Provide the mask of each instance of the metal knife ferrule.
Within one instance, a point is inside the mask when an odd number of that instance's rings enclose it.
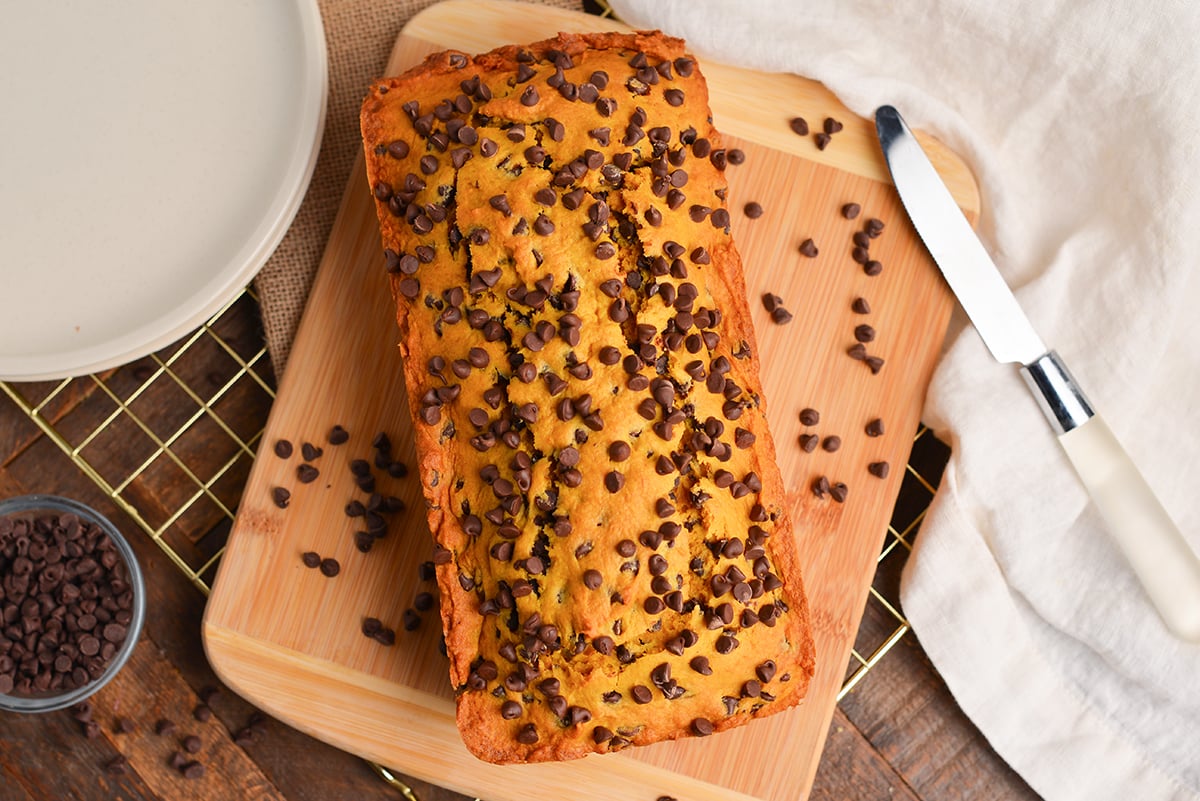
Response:
[[[1078,427],[1094,416],[1094,411],[1089,401],[1055,350],[1050,350],[1034,361],[1021,367],[1020,372],[1037,401],[1039,406],[1057,435],[1061,435]]]

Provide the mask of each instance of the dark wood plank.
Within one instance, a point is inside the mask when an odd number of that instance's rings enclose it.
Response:
[[[943,801],[991,799],[998,801],[1037,801],[1038,795],[994,752],[981,733],[962,712],[912,634],[908,635],[881,660],[840,704],[840,710],[923,801]]]
[[[922,801],[887,762],[839,708],[833,717],[809,801],[846,801],[850,799],[889,799],[893,801]]]

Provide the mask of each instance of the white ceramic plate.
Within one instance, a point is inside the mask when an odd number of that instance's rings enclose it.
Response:
[[[327,90],[327,60],[323,29],[315,0],[124,0],[115,4],[85,0],[6,3],[0,15],[0,379],[31,380],[78,375],[125,363],[162,347],[197,327],[245,286],[276,247],[295,215],[312,174],[323,128]]]

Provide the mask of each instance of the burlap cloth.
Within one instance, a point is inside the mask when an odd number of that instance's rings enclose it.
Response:
[[[438,0],[320,0],[319,5],[324,24],[329,61],[329,100],[321,147],[313,178],[299,210],[284,239],[253,282],[260,299],[265,337],[277,377],[282,375],[303,309],[346,185],[346,181],[361,145],[358,121],[359,108],[370,80],[381,76],[398,34],[412,16]],[[579,10],[582,6],[580,0],[535,0],[546,4]]]

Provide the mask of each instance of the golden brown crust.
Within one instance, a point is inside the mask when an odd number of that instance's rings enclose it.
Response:
[[[795,704],[806,692],[813,670],[813,645],[785,496],[767,426],[740,261],[729,235],[724,178],[708,153],[721,147],[709,120],[705,83],[679,40],[653,33],[572,35],[484,54],[438,53],[404,75],[373,84],[361,112],[364,146],[397,308],[409,401],[435,554],[452,683],[458,692],[458,724],[469,750],[491,763],[563,759],[729,728]]]

